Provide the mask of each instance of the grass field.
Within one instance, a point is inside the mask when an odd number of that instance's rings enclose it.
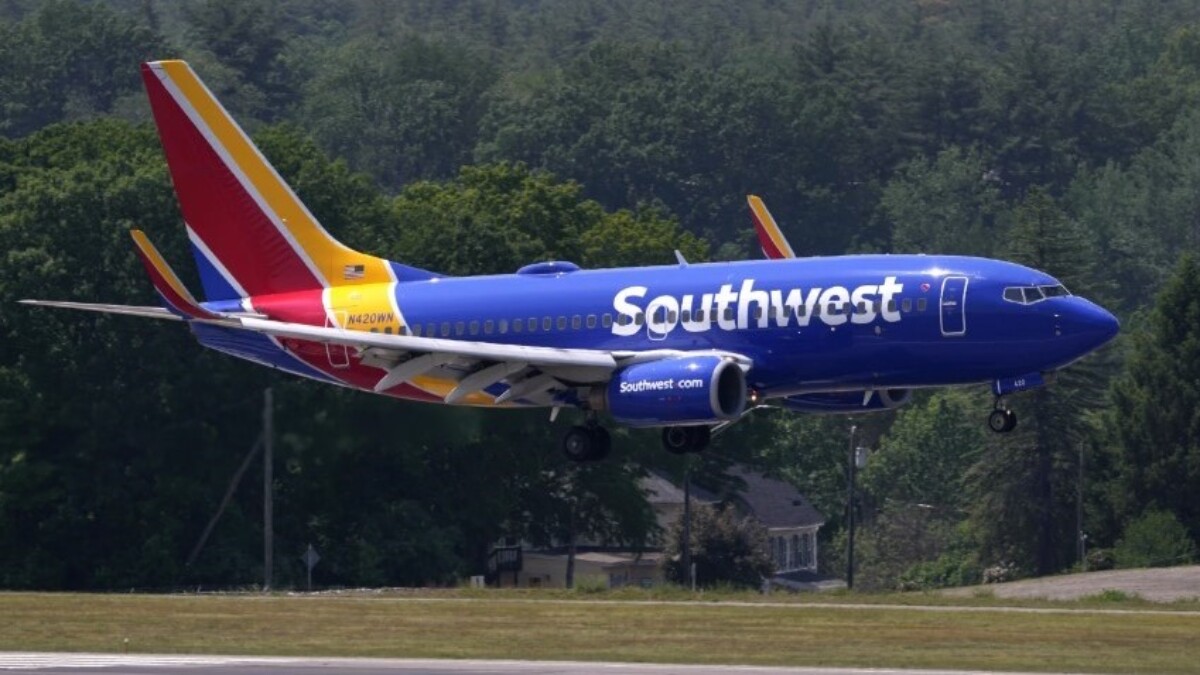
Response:
[[[1124,607],[1118,612],[1092,610],[1001,611],[987,598],[967,600],[962,612],[946,605],[928,609],[890,605],[836,604],[859,598],[835,598],[835,603],[798,602],[769,604],[730,601],[676,602],[573,600],[564,594],[498,593],[481,597],[461,593],[334,596],[0,594],[0,650],[75,651],[123,651],[154,653],[490,658],[781,665],[950,668],[1000,670],[1122,672],[1195,672],[1200,662],[1200,611],[1156,612]]]

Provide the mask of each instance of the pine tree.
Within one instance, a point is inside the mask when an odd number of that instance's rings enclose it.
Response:
[[[1200,298],[1195,291],[1200,285],[1200,260],[1190,254],[1184,257],[1158,297],[1149,317],[1147,329],[1132,336],[1131,354],[1122,375],[1112,388],[1112,407],[1105,422],[1118,454],[1119,490],[1114,492],[1128,501],[1117,507],[1129,519],[1151,509],[1164,509],[1174,514],[1187,528],[1192,538],[1200,538],[1200,502],[1195,498],[1200,491]]]

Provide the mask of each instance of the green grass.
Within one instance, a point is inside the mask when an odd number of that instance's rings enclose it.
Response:
[[[122,651],[127,641],[130,652],[580,660],[728,664],[951,668],[1000,670],[1126,672],[1194,672],[1200,657],[1200,612],[1118,614],[1084,610],[1073,612],[932,611],[880,606],[829,606],[796,601],[780,605],[742,604],[739,594],[709,602],[605,602],[615,594],[500,592],[455,591],[434,593],[348,594],[319,596],[0,594],[0,650]],[[861,601],[863,596],[773,596],[765,600],[799,598],[839,602]],[[1102,600],[1098,606],[1115,609],[1128,601]],[[977,607],[988,598],[971,598],[956,603]]]

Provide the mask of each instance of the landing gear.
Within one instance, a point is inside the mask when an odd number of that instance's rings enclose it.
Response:
[[[668,451],[674,454],[697,453],[703,451],[708,445],[711,439],[711,429],[707,426],[674,426],[664,428],[662,434],[662,446]]]
[[[1017,424],[1017,417],[1015,413],[1008,409],[1001,407],[1000,401],[997,401],[996,408],[988,415],[988,426],[990,430],[996,433],[1007,433],[1013,430]]]
[[[594,423],[583,425],[572,426],[563,437],[562,449],[567,458],[576,462],[587,462],[603,460],[611,451],[611,437],[605,428]]]

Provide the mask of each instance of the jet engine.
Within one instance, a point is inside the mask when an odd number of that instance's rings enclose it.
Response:
[[[597,392],[600,400],[593,399],[593,407],[606,408],[619,423],[633,427],[711,425],[738,418],[746,409],[747,387],[744,373],[734,360],[714,355],[698,355],[668,358],[631,365],[616,372],[606,388]]]

